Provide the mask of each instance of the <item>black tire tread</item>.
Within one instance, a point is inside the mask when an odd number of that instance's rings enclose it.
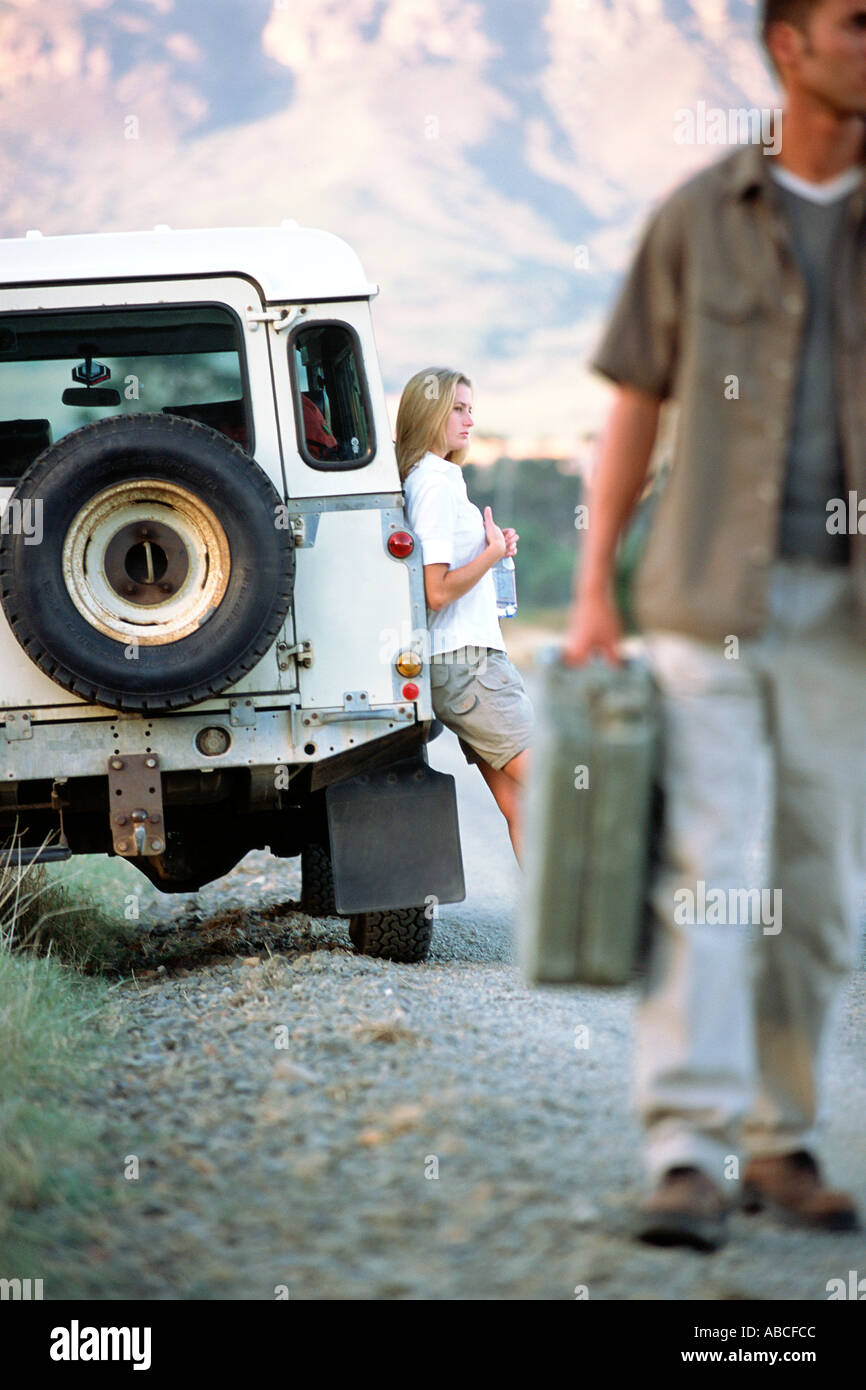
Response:
[[[350,938],[359,953],[402,963],[418,963],[427,958],[432,940],[434,923],[424,907],[410,907],[357,914],[351,917],[349,929]]]
[[[301,861],[302,876],[301,899],[301,911],[309,916],[320,917],[332,917],[338,915],[335,902],[332,862],[328,847],[318,842],[311,842],[302,846]]]

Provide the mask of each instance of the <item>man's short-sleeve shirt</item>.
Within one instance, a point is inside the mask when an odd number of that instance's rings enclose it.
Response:
[[[635,607],[643,628],[668,628],[708,639],[759,632],[765,620],[769,571],[778,554],[780,510],[808,292],[793,251],[778,187],[769,174],[770,156],[758,144],[741,147],[681,185],[651,214],[592,365],[615,383],[678,404],[673,464],[660,498],[637,583]],[[838,425],[847,487],[866,499],[866,165],[859,186],[849,200],[834,279],[834,374]],[[859,603],[866,617],[866,534],[851,536],[850,556]]]

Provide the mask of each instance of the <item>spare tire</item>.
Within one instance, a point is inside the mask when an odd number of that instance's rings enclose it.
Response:
[[[30,659],[63,688],[88,701],[130,711],[170,711],[216,696],[236,683],[270,650],[291,605],[295,553],[290,529],[276,525],[281,499],[265,473],[244,451],[220,433],[191,420],[159,414],[111,417],[71,432],[37,458],[14,491],[13,500],[41,505],[42,543],[11,531],[0,538],[0,598],[12,631]]]

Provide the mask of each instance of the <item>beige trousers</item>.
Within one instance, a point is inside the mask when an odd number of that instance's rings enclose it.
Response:
[[[733,1155],[765,1155],[815,1147],[821,1057],[837,986],[856,958],[866,839],[866,640],[856,614],[848,569],[786,560],[773,568],[767,629],[757,638],[709,643],[666,631],[649,633],[646,646],[662,695],[666,827],[662,858],[651,890],[656,935],[637,1019],[636,1104],[646,1131],[646,1166],[653,1177],[674,1164],[694,1164],[717,1178],[737,1176]]]

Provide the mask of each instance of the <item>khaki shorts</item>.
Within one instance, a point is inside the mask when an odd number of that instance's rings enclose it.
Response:
[[[432,657],[430,667],[433,711],[442,723],[457,735],[468,763],[482,761],[499,770],[532,743],[533,710],[521,676],[504,652],[482,647],[466,647]]]

